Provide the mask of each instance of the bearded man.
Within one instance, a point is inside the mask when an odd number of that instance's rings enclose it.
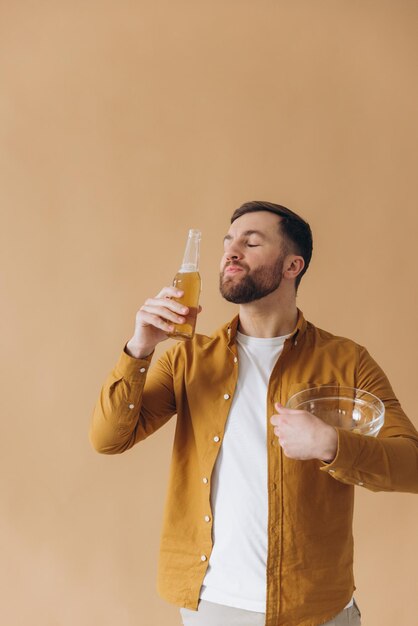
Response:
[[[164,287],[156,297],[148,299],[136,314],[135,330],[103,388],[92,419],[91,442],[100,453],[121,453],[147,437],[177,414],[176,431],[160,555],[158,588],[163,598],[179,606],[184,626],[325,626],[360,625],[360,612],[354,599],[352,519],[355,484],[370,490],[418,492],[418,434],[394,395],[386,376],[364,347],[313,326],[296,306],[296,292],[312,257],[312,232],[306,221],[284,206],[258,201],[244,204],[233,213],[220,266],[220,292],[225,299],[240,306],[238,315],[211,336],[197,335],[191,340],[175,344],[150,368],[154,347],[171,333],[176,323],[184,323],[188,310],[174,299],[183,293],[174,287]],[[376,439],[331,426],[308,412],[285,408],[288,398],[297,390],[329,384],[364,389],[381,399],[385,406],[385,423]]]

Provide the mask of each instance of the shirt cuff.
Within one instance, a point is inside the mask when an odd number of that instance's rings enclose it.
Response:
[[[320,470],[335,475],[336,478],[341,477],[346,477],[349,472],[351,472],[356,465],[356,460],[362,449],[364,444],[364,436],[344,429],[336,428],[338,439],[337,452],[335,458],[330,462],[321,461],[321,465]]]
[[[120,355],[115,368],[116,375],[128,380],[137,380],[139,376],[145,376],[150,366],[154,351],[151,354],[144,358],[140,359],[135,358],[127,354],[124,350]]]

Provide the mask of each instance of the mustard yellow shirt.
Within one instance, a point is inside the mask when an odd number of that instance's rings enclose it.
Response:
[[[348,339],[332,335],[307,322],[300,311],[297,326],[286,342],[270,378],[267,400],[267,440],[269,501],[266,626],[316,626],[334,618],[350,600],[354,592],[352,519],[355,484],[371,490],[418,492],[418,433],[403,411],[384,373],[363,347]],[[145,359],[134,359],[123,352],[103,387],[94,412],[90,436],[94,448],[105,455],[123,452],[153,433],[177,413],[177,419],[166,507],[164,517],[159,564],[158,589],[163,598],[181,607],[197,609],[200,590],[212,549],[211,476],[222,441],[229,410],[235,390],[239,365],[235,338],[239,316],[210,336],[196,335],[193,340],[174,344],[149,371],[152,355]],[[321,384],[335,384],[366,389],[385,403],[385,423],[376,439],[338,429],[338,452],[332,463],[327,464],[318,460],[298,461],[284,456],[269,421],[278,400],[283,404],[298,390]]]

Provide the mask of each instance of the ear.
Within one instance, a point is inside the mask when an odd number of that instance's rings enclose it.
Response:
[[[296,278],[302,271],[305,266],[305,263],[303,257],[294,255],[288,255],[285,259],[283,269],[283,277],[290,280],[296,279]]]

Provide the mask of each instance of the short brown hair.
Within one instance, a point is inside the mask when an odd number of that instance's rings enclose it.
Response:
[[[283,235],[288,246],[291,251],[303,257],[305,264],[303,269],[300,274],[296,277],[295,285],[296,291],[303,276],[307,270],[312,256],[313,242],[311,229],[308,223],[295,213],[289,209],[281,205],[263,201],[251,201],[245,203],[235,210],[231,218],[231,223],[246,213],[265,211],[276,214],[281,218],[279,221],[279,230]]]

